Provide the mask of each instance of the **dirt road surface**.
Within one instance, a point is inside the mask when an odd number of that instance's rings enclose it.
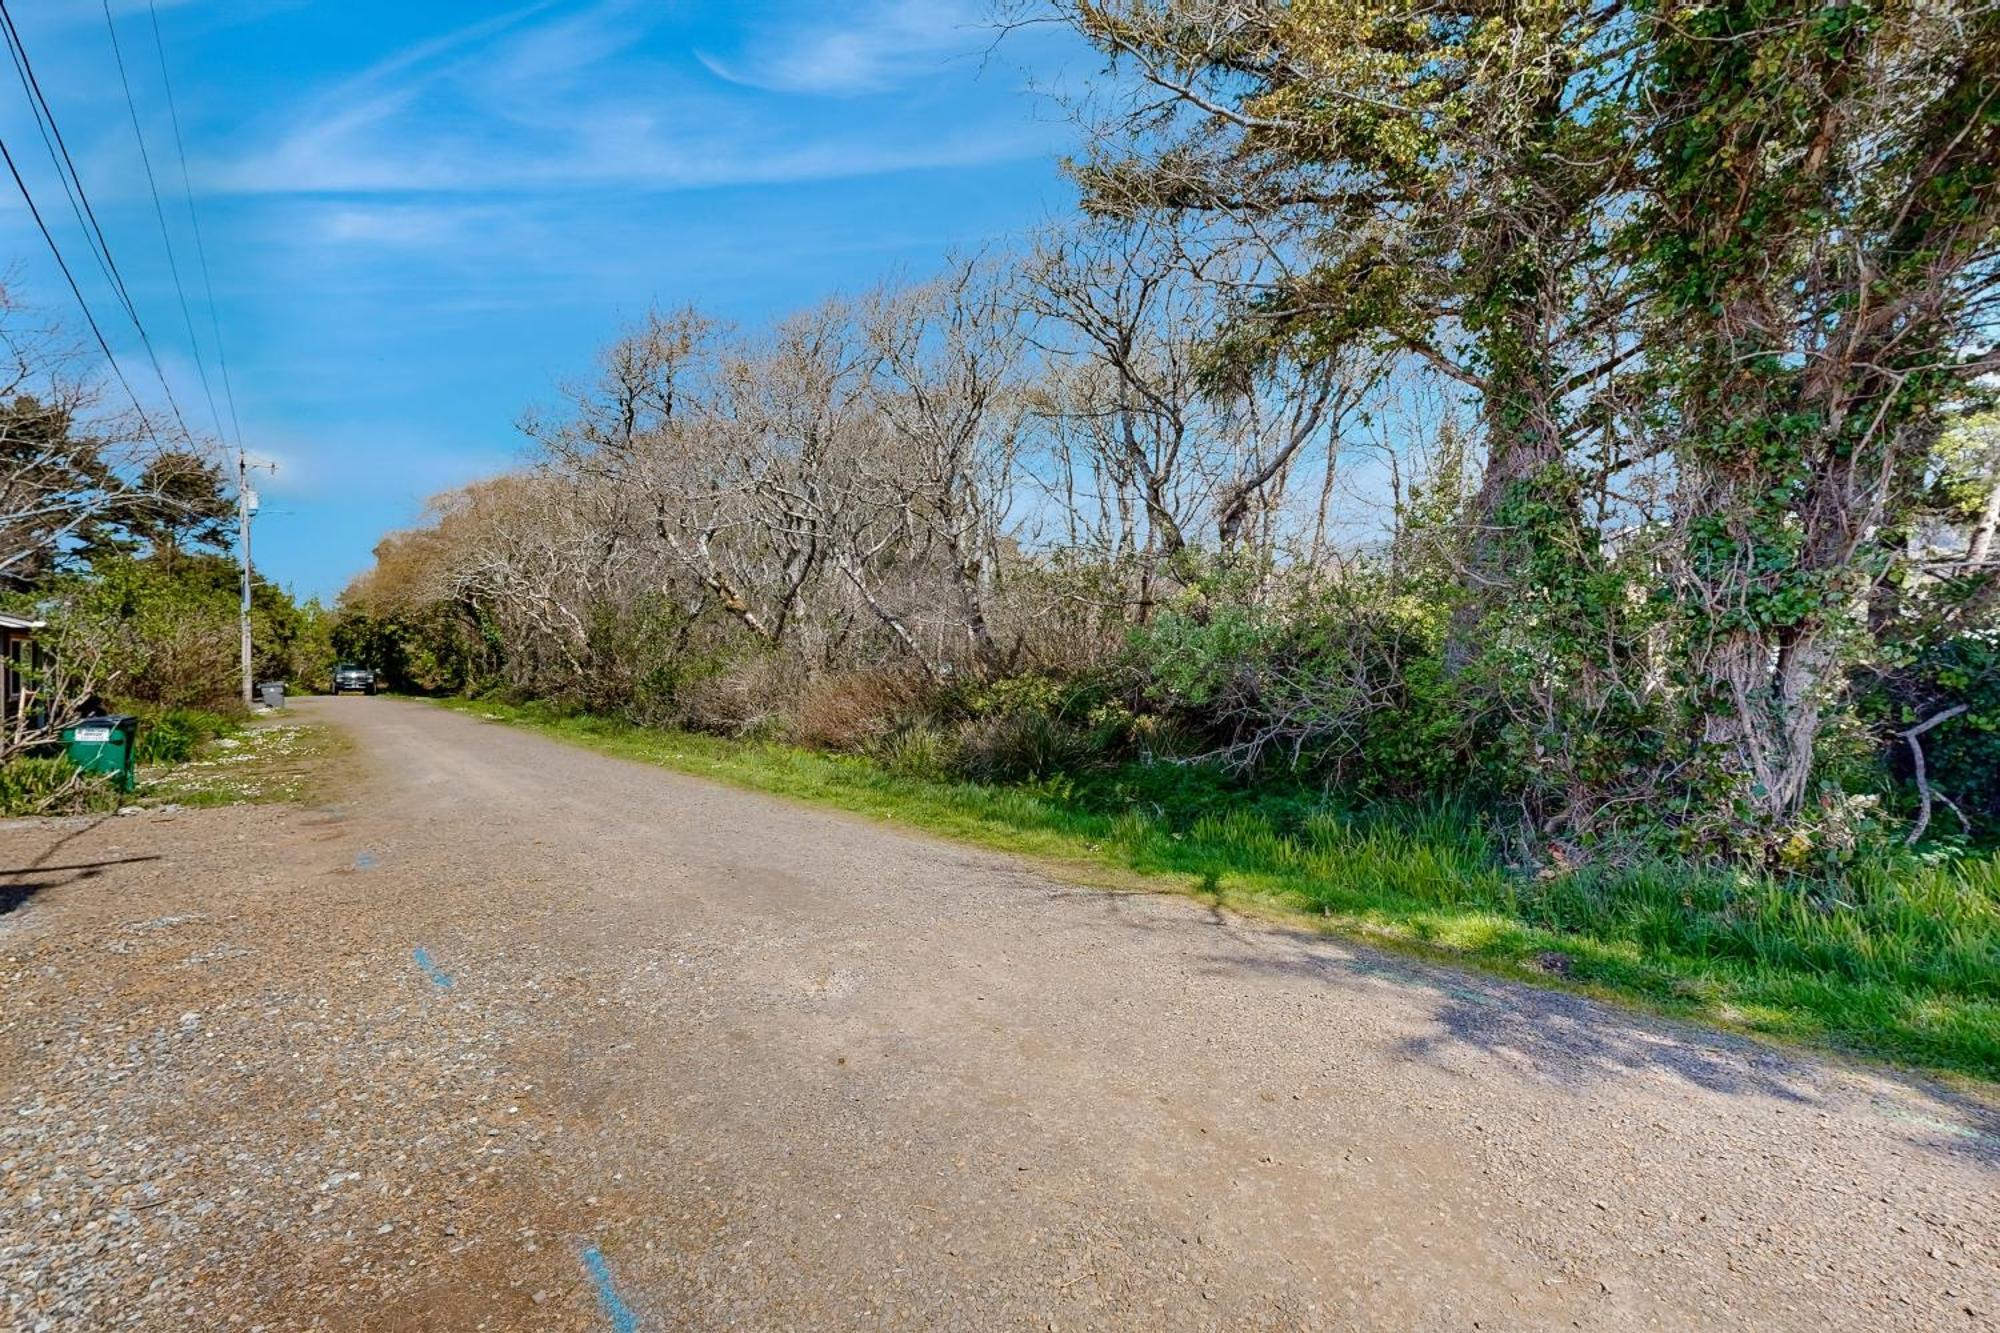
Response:
[[[1020,863],[639,766],[412,702],[350,697],[301,705],[354,738],[331,803],[9,825],[0,834],[0,1319],[18,1329],[634,1329],[781,1328],[1980,1329],[2000,1321],[2000,1120],[1980,1100],[1218,914],[1196,900],[1072,887]]]

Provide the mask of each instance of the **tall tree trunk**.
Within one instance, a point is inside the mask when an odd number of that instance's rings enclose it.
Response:
[[[1563,434],[1554,414],[1553,395],[1538,337],[1528,343],[1539,366],[1524,364],[1529,358],[1507,358],[1498,364],[1481,404],[1488,449],[1481,484],[1468,517],[1464,595],[1453,611],[1445,647],[1446,670],[1455,676],[1469,666],[1483,647],[1480,628],[1496,602],[1504,599],[1521,574],[1522,547],[1542,539],[1544,534],[1522,530],[1508,510],[1564,463]],[[1524,324],[1534,317],[1525,312],[1510,318]]]
[[[1478,340],[1486,370],[1480,402],[1488,452],[1471,519],[1464,600],[1454,609],[1444,652],[1447,673],[1459,674],[1481,652],[1480,629],[1489,611],[1521,579],[1523,554],[1554,536],[1573,549],[1573,534],[1536,531],[1544,508],[1527,504],[1530,489],[1551,479],[1565,461],[1567,437],[1559,385],[1568,373],[1557,332],[1574,297],[1570,274],[1558,257],[1578,219],[1565,205],[1552,150],[1560,142],[1567,115],[1562,98],[1569,67],[1564,59],[1542,69],[1527,90],[1534,100],[1504,160],[1493,167],[1483,204],[1495,217],[1479,287],[1461,319]]]
[[[1791,630],[1782,644],[1771,633],[1746,630],[1721,635],[1695,653],[1693,665],[1712,693],[1702,721],[1704,742],[1713,749],[1723,772],[1739,779],[1736,795],[1769,827],[1780,827],[1801,812],[1809,793],[1824,696],[1835,659],[1828,629],[1817,624]]]

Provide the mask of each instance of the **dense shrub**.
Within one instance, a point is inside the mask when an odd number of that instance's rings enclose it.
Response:
[[[0,814],[11,816],[63,814],[116,808],[120,797],[105,775],[83,772],[62,755],[20,755],[0,765]]]
[[[84,595],[96,605],[113,609],[117,617],[107,693],[128,704],[157,709],[224,707],[240,695],[239,600],[220,576],[208,579],[173,577],[137,561],[105,569]]]
[[[798,744],[828,750],[858,752],[871,748],[917,708],[922,695],[922,682],[907,670],[881,668],[828,674],[806,683],[786,706],[786,737]]]
[[[1059,776],[1077,776],[1100,770],[1129,754],[1137,733],[1135,716],[1113,692],[1111,678],[1100,672],[1068,679],[1044,674],[1009,677],[956,691],[940,702],[953,727],[955,776],[982,782],[1039,782]]]
[[[79,671],[87,661],[92,690],[101,705],[143,713],[188,709],[226,712],[241,706],[240,589],[236,566],[223,557],[181,554],[172,561],[103,556],[88,569],[52,582],[38,601],[39,612],[51,621],[46,643]],[[283,590],[260,580],[253,586],[252,617],[253,671],[257,679],[283,679],[302,689],[323,682],[331,668],[330,621],[316,603],[298,604]]]
[[[919,720],[881,738],[871,746],[869,753],[885,769],[899,776],[927,782],[941,782],[953,779],[959,773],[960,750],[956,736],[932,722]]]
[[[230,734],[238,728],[233,718],[222,713],[193,708],[169,708],[154,714],[141,716],[137,742],[137,760],[143,765],[186,763],[206,741]]]
[[[1205,738],[1205,756],[1246,772],[1284,772],[1315,776],[1365,794],[1415,795],[1456,789],[1465,781],[1470,728],[1456,710],[1440,664],[1445,609],[1439,603],[1396,592],[1384,578],[1364,573],[1350,578],[1285,587],[1273,598],[1188,599],[1134,633],[1128,660],[1145,703]]]

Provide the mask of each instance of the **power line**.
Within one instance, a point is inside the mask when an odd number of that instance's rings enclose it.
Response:
[[[86,233],[86,239],[140,339],[183,438],[193,440],[150,337],[111,250],[53,112],[41,88],[26,49],[4,0],[0,0],[0,21],[14,65],[64,189]],[[81,301],[81,292],[65,264],[66,274]],[[109,357],[109,349],[99,330],[99,340]],[[19,177],[9,154],[10,168]]]
[[[148,0],[148,8],[157,56],[166,97],[200,269],[209,310],[212,333],[229,412],[230,422],[238,453],[242,453],[242,434],[217,311],[210,270],[192,189],[184,139],[170,75],[157,8],[153,0]]]
[[[0,153],[50,251],[76,299],[85,319],[114,374],[132,401],[144,429],[156,445],[163,448],[143,407],[114,355],[53,235],[47,225],[4,139],[0,139]]]
[[[24,51],[10,17],[5,15],[4,6],[0,6],[0,17],[6,20],[0,32],[5,38],[11,60],[38,131],[59,180],[62,184],[73,215],[98,266],[129,316],[135,309],[110,263],[101,228],[96,227],[94,213],[86,217],[87,198],[80,202],[78,191],[72,186],[73,162],[69,162],[66,144],[61,144],[60,132],[54,127],[31,67],[25,62]]]
[[[196,368],[213,423],[219,437],[224,435],[223,421],[216,403],[182,277],[153,166],[138,112],[111,9],[110,0],[103,0],[103,12],[114,57],[165,251]]]

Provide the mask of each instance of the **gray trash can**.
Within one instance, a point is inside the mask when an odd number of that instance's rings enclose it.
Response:
[[[266,681],[260,683],[258,688],[261,702],[268,708],[279,709],[284,708],[286,687],[283,681]]]

